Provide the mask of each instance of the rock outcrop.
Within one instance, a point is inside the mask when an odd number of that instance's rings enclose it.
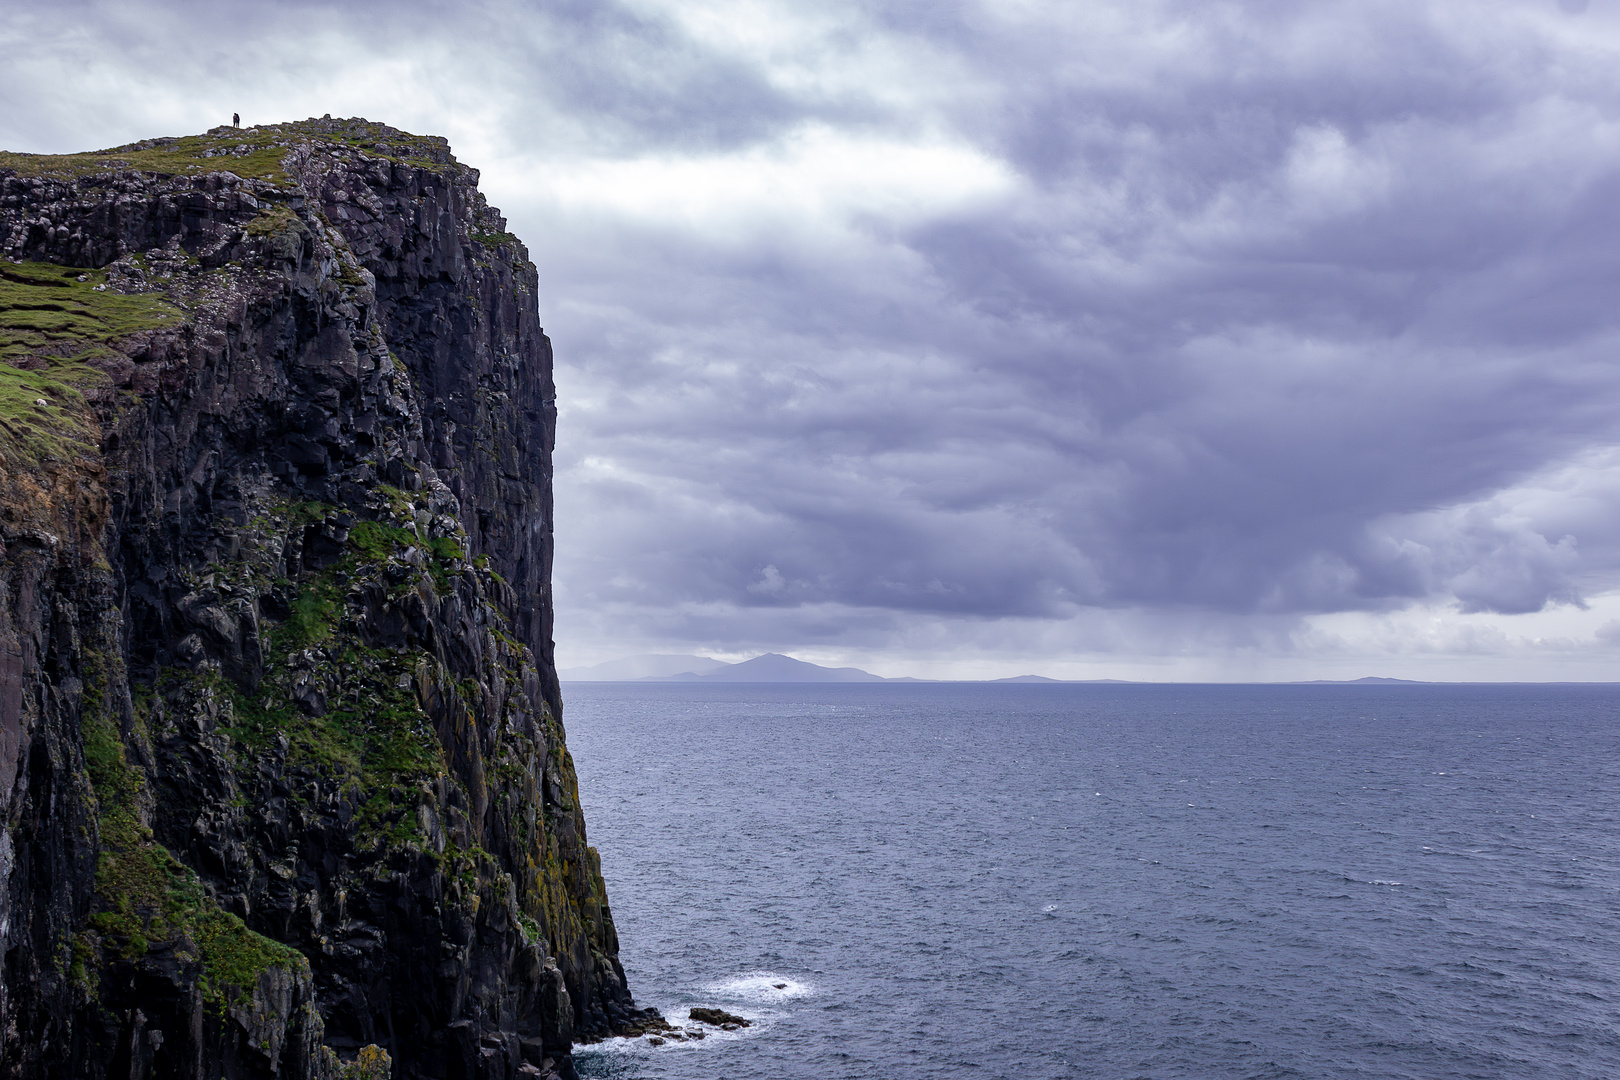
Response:
[[[90,155],[0,155],[0,698],[0,946],[0,1073],[7,1077],[437,1077],[491,1080],[572,1072],[570,1044],[649,1025],[628,994],[598,859],[587,844],[552,659],[550,458],[555,418],[549,345],[538,324],[534,266],[446,144],[364,121],[326,119],[142,143]]]

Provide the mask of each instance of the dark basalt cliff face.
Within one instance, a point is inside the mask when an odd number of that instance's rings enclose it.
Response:
[[[0,1069],[6,1077],[442,1077],[484,1080],[571,1073],[570,1043],[657,1024],[628,994],[597,857],[586,841],[552,659],[550,458],[555,418],[549,344],[538,325],[534,267],[445,144],[366,122],[329,119],[147,143],[65,158],[0,154],[0,799],[0,941],[4,950]]]

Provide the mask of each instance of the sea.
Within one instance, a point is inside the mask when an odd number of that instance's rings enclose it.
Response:
[[[717,1007],[751,1020],[749,1027],[684,1042],[615,1039],[576,1051],[581,1076],[625,1080],[1043,1080],[1047,1078],[1344,1078],[1620,1078],[1620,685],[596,684],[564,685],[565,719],[592,842],[599,849],[632,993],[677,1023],[695,1006]]]

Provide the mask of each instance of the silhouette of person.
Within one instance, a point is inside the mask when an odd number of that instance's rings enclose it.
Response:
[[[233,127],[240,127],[240,117],[238,113],[233,113]]]

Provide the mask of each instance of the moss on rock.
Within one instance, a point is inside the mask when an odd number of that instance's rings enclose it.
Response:
[[[307,972],[307,961],[295,950],[252,931],[234,914],[222,910],[206,895],[198,875],[155,840],[142,819],[142,802],[147,796],[144,772],[130,764],[117,728],[93,698],[87,697],[88,711],[81,720],[86,765],[97,797],[99,848],[96,876],[97,911],[89,918],[89,927],[107,938],[124,960],[139,960],[157,940],[173,944],[177,955],[199,962],[204,1000],[224,1004],[249,1001],[261,975],[272,967]],[[89,937],[75,942],[74,961],[86,985],[98,964]]]

